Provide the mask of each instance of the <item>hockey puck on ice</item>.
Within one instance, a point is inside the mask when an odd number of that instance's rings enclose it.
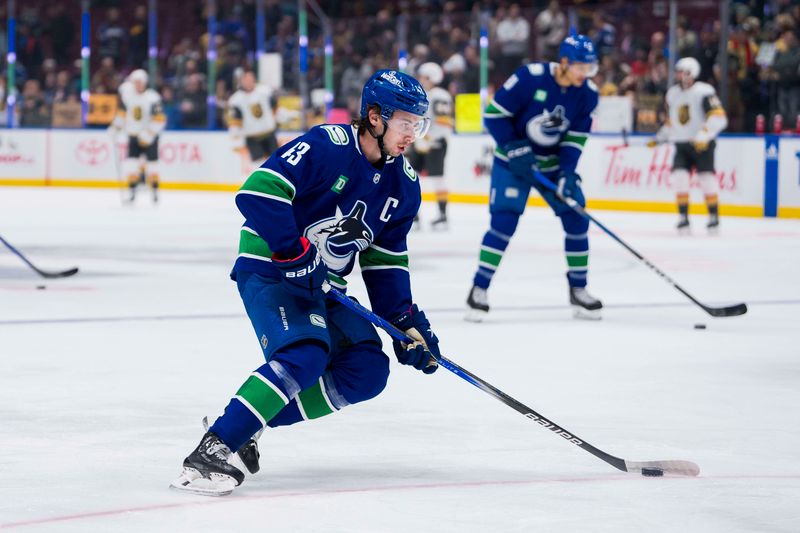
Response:
[[[664,475],[664,473],[662,469],[658,468],[642,468],[641,473],[643,476],[650,477],[659,477]]]
[[[36,288],[38,290],[44,290],[46,289],[46,285],[37,285]]]
[[[694,324],[694,329],[706,329],[706,324],[698,323],[696,324]]]

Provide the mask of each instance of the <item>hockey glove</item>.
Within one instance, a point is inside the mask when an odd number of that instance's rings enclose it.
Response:
[[[710,141],[712,140],[711,136],[705,128],[701,128],[697,133],[692,141],[692,145],[698,153],[706,151],[709,147]]]
[[[393,325],[404,332],[416,342],[409,344],[403,343],[397,340],[393,340],[393,346],[397,359],[401,364],[410,365],[426,374],[431,374],[437,370],[438,366],[437,359],[440,355],[438,344],[438,339],[432,331],[424,312],[419,310],[415,303],[404,313],[392,321]]]
[[[532,168],[536,166],[536,162],[530,142],[526,140],[518,140],[506,144],[503,148],[508,158],[508,166],[513,175],[529,184],[533,184],[535,181]]]
[[[557,189],[558,195],[566,199],[571,198],[575,200],[580,206],[585,206],[585,200],[580,186],[581,182],[581,177],[576,173],[563,171],[558,174]]]
[[[303,251],[296,257],[289,259],[284,259],[277,254],[273,254],[272,261],[281,273],[287,291],[298,297],[308,299],[317,299],[325,296],[322,287],[327,278],[327,267],[318,254],[316,247],[304,237],[300,237],[300,243]]]

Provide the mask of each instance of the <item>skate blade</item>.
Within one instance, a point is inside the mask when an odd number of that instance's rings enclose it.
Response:
[[[690,227],[685,227],[681,228],[677,228],[677,234],[683,236],[687,236],[691,235],[691,231]]]
[[[593,310],[589,310],[577,305],[572,305],[573,314],[573,318],[583,320],[592,320],[594,321],[602,319],[601,309]]]
[[[483,322],[489,312],[477,309],[468,308],[466,313],[463,320],[470,322],[477,323]]]
[[[170,484],[170,488],[182,491],[201,495],[218,497],[231,494],[236,486],[236,481],[229,476],[221,475],[212,475],[213,479],[204,478],[197,469],[189,468],[185,468],[180,476]]]

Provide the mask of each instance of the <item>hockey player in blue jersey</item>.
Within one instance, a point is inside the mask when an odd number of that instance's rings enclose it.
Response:
[[[438,342],[424,313],[413,302],[410,286],[406,238],[421,203],[419,178],[403,154],[414,141],[424,136],[429,126],[427,95],[417,80],[399,71],[383,70],[373,75],[363,87],[360,120],[348,125],[320,125],[279,149],[246,180],[235,200],[246,220],[240,232],[239,252],[231,276],[236,282],[266,361],[248,377],[184,463],[182,475],[170,485],[174,488],[207,495],[228,494],[245,479],[244,470],[258,471],[258,457],[253,436],[266,427],[283,426],[328,415],[348,405],[371,399],[385,388],[390,364],[374,326],[340,304],[325,298],[323,283],[345,290],[348,276],[358,259],[373,310],[418,341],[407,346],[395,341],[393,348],[398,361],[429,374],[437,370]]]
[[[570,302],[577,317],[595,319],[600,317],[601,302],[586,292],[589,250],[588,235],[588,221],[573,211],[551,191],[543,187],[534,177],[533,167],[556,184],[561,195],[572,198],[585,207],[585,201],[576,167],[591,126],[591,114],[599,101],[595,85],[588,79],[597,71],[597,57],[591,40],[583,35],[572,34],[563,40],[560,46],[560,63],[533,63],[521,66],[497,92],[485,111],[485,125],[497,144],[491,177],[490,207],[491,221],[480,248],[479,263],[468,297],[467,320],[481,321],[489,310],[487,291],[526,205],[531,187],[535,187],[561,221],[565,234],[565,249]]]

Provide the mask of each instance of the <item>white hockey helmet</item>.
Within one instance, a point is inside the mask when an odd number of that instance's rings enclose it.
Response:
[[[444,73],[442,67],[433,62],[426,62],[419,66],[417,70],[417,77],[426,77],[435,85],[439,85],[442,81],[444,77]]]
[[[699,62],[695,58],[691,57],[684,57],[678,61],[675,65],[675,72],[683,72],[685,73],[694,80],[695,80],[699,77],[701,69]]]
[[[136,69],[129,74],[128,80],[132,82],[140,81],[145,85],[147,85],[149,78],[148,74],[145,70],[141,69]]]

